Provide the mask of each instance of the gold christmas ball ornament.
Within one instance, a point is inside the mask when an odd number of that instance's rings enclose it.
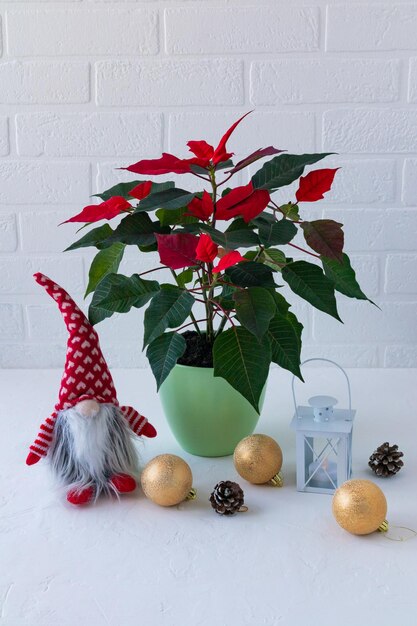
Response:
[[[151,460],[145,467],[141,476],[141,484],[146,497],[161,506],[173,506],[178,504],[187,499],[195,499],[196,493],[192,486],[193,479],[191,470],[189,466],[184,460],[177,456],[172,454],[162,454]]]
[[[376,484],[369,480],[355,479],[343,483],[334,493],[332,505],[333,514],[337,522],[342,528],[351,533],[357,535],[365,535],[379,530],[384,532],[388,530],[388,522],[386,521],[387,507],[386,499],[382,491]]]
[[[240,441],[236,447],[234,453],[234,464],[237,471],[242,478],[253,484],[262,484],[269,483],[275,486],[282,486],[282,479],[280,472],[282,466],[283,458],[281,449],[277,442],[269,436],[262,434],[255,434],[247,437]]]

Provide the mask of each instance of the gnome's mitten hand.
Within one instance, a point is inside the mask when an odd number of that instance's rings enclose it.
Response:
[[[153,426],[150,422],[146,422],[143,429],[142,430],[139,434],[146,437],[151,438],[152,438],[156,437],[157,433],[156,429]]]
[[[36,464],[39,460],[40,462],[41,457],[35,453],[34,452],[30,452],[27,457],[26,462],[27,465],[30,466]]]

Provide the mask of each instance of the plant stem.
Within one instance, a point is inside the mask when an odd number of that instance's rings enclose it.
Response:
[[[214,339],[214,335],[213,322],[214,312],[212,303],[212,299],[214,292],[214,288],[215,287],[211,286],[207,294],[203,292],[204,297],[206,306],[207,322],[207,339],[209,343],[213,343]],[[208,262],[208,280],[210,285],[212,282],[212,274],[211,270],[212,268],[212,264]]]
[[[193,322],[190,322],[184,325],[179,328],[176,329],[176,332],[178,332],[183,329],[194,324],[194,320]],[[206,318],[201,318],[203,319],[195,320],[195,322],[202,322],[207,321]],[[201,336],[201,333],[200,334]]]
[[[230,320],[231,325],[234,327],[235,325],[232,319],[229,314],[218,302],[214,301],[213,300],[213,304],[221,310],[226,317],[229,322]]]
[[[272,208],[274,210],[274,214],[276,209],[277,210],[280,211],[285,217],[285,213],[271,198],[270,200],[273,206],[272,207],[268,205],[268,208]],[[297,224],[302,223],[302,220],[292,220],[294,219],[290,220]]]
[[[215,175],[215,171],[213,167],[210,172],[210,180],[212,188],[212,192],[213,212],[213,216],[212,220],[211,225],[214,229],[215,226],[216,220],[216,215],[217,193],[217,185]]]
[[[199,335],[202,336],[202,334],[197,322],[200,321],[205,321],[203,320],[199,320],[197,321],[191,310],[189,314],[189,315],[192,321],[191,323],[194,324],[196,330]],[[170,270],[178,286],[180,286],[179,281],[178,283],[178,278],[174,270]]]
[[[161,267],[154,268],[150,270],[148,270],[144,272],[139,273],[138,276],[142,276],[159,270],[166,269],[168,268],[165,266],[159,266]]]
[[[222,319],[216,332],[216,337],[222,332],[228,320],[227,314],[222,317]]]
[[[234,174],[230,174],[224,179],[220,183],[219,182],[217,186],[220,186],[226,183],[233,175]]]
[[[319,259],[321,258],[320,256],[313,253],[294,244],[290,243],[288,243],[288,245],[299,250],[312,256]]]
[[[214,290],[217,280],[213,281],[213,275],[212,270],[213,266],[212,263],[207,263],[207,268],[208,284],[210,288],[207,295],[203,290],[203,296],[206,304],[207,326],[207,340],[211,345],[214,341],[214,328],[213,326],[214,310],[212,299],[214,295]],[[209,172],[212,189],[213,215],[211,225],[214,229],[216,221],[217,186],[214,166]]]
[[[218,282],[217,285],[220,286],[228,286],[233,287],[239,290],[244,291],[245,291],[245,288],[225,281],[220,277]]]
[[[253,260],[253,261],[257,261],[261,254],[264,252],[265,248],[263,245],[260,245],[257,253]]]

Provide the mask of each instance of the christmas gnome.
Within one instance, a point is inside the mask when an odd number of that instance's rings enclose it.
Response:
[[[35,273],[34,278],[57,303],[69,333],[65,367],[61,382],[58,401],[52,414],[41,424],[38,436],[30,447],[30,451],[26,461],[27,465],[33,465],[43,457],[48,457],[54,473],[61,483],[69,487],[66,500],[75,505],[86,504],[96,499],[100,493],[125,493],[133,491],[136,487],[135,475],[138,470],[137,457],[133,441],[133,435],[155,437],[157,433],[154,427],[132,407],[119,405],[111,374],[101,351],[97,333],[85,316],[65,290],[41,273]]]

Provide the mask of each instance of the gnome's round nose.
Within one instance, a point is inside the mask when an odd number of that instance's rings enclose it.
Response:
[[[99,403],[93,399],[87,399],[83,400],[76,404],[74,408],[76,409],[78,413],[85,417],[95,417],[99,413],[100,407]]]

